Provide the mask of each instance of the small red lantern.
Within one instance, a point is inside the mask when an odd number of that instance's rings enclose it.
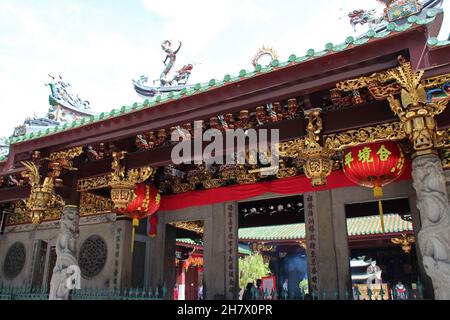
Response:
[[[398,143],[390,141],[385,141],[356,147],[345,150],[343,156],[343,166],[344,172],[348,179],[359,185],[374,189],[374,198],[380,198],[383,196],[382,187],[392,182],[401,176],[405,170],[405,155],[401,147]],[[382,203],[379,199],[379,207],[382,231],[384,232],[384,228]]]
[[[135,188],[132,200],[128,205],[126,209],[120,212],[133,219],[133,226],[131,244],[131,251],[134,252],[134,246],[135,228],[139,226],[139,220],[146,218],[150,215],[150,236],[156,236],[156,226],[157,222],[156,213],[160,206],[161,197],[159,191],[153,186],[142,183],[136,185]]]

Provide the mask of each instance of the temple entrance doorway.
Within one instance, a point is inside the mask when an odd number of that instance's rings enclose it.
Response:
[[[350,265],[353,293],[353,298],[359,300],[402,300],[419,299],[423,297],[423,286],[419,276],[414,233],[414,228],[408,198],[382,200],[383,221],[380,215],[380,209],[378,201],[373,201],[361,203],[346,204],[346,214],[347,230],[350,259]],[[384,225],[384,231],[382,228],[382,220]]]
[[[303,195],[291,196],[243,202],[238,204],[239,242],[239,277],[240,299],[262,300],[279,299],[302,299],[308,292],[308,264],[305,240],[305,221]]]
[[[200,220],[195,221],[188,221],[168,223],[166,227],[166,237],[168,236],[167,229],[170,229],[175,241],[175,245],[166,250],[172,250],[174,261],[172,268],[166,271],[173,273],[172,282],[167,284],[173,287],[173,300],[204,300],[203,286],[204,260],[204,244],[203,240],[204,232],[204,221]]]

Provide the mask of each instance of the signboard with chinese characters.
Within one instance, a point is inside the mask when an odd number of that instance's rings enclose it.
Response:
[[[227,203],[225,213],[226,214],[225,221],[225,246],[226,250],[225,259],[226,283],[226,298],[232,300],[237,299],[237,295],[239,290],[238,285],[238,260],[237,262],[238,254],[238,246],[237,219],[237,209],[235,203]]]
[[[308,253],[308,265],[309,285],[309,289],[311,293],[319,293],[318,270],[318,243],[317,220],[315,206],[316,208],[316,197],[314,193],[309,193],[304,196],[305,202],[305,216],[306,238]]]

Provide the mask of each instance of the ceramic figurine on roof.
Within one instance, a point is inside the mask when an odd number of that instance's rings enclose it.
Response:
[[[48,76],[52,79],[49,83],[45,84],[51,88],[51,94],[49,97],[49,102],[51,106],[47,115],[48,119],[60,122],[64,122],[73,121],[87,116],[91,116],[95,114],[91,110],[89,101],[81,100],[78,95],[72,94],[69,89],[72,86],[68,83],[63,81],[62,77],[59,74],[58,79],[51,75]]]
[[[160,76],[159,79],[153,80],[153,86],[148,86],[149,77],[146,75],[142,75],[137,81],[133,79],[133,83],[138,94],[142,95],[146,97],[151,97],[158,93],[166,93],[175,91],[179,91],[183,88],[187,86],[187,82],[191,74],[193,68],[193,64],[189,64],[185,65],[180,69],[172,73],[176,61],[176,57],[183,44],[179,41],[178,47],[174,51],[172,42],[166,39],[161,46],[162,50],[167,54],[165,59],[163,62],[165,67]]]
[[[378,25],[382,23],[384,19],[382,16],[376,16],[376,11],[375,9],[367,10],[362,9],[358,9],[353,11],[348,14],[348,16],[350,19],[350,23],[352,26],[355,32],[356,32],[356,25],[360,24],[361,25],[367,24],[371,29],[374,25]]]

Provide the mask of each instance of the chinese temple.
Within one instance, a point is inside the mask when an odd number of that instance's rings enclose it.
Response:
[[[243,69],[238,74],[191,85],[187,84],[192,67],[188,65],[173,74],[176,56],[182,45],[166,40],[161,47],[167,54],[164,72],[152,83],[147,75],[133,82],[134,90],[146,100],[106,112],[93,114],[88,103],[67,93],[68,84],[59,79],[49,85],[52,92],[48,117],[32,121],[7,140],[8,152],[0,160],[0,204],[1,224],[0,247],[0,287],[29,287],[49,290],[49,299],[70,299],[73,290],[66,286],[70,268],[77,266],[81,273],[81,287],[115,291],[130,288],[157,288],[169,299],[239,299],[239,259],[257,252],[264,254],[280,290],[287,282],[286,289],[293,298],[301,280],[307,280],[308,291],[321,299],[348,299],[354,296],[355,285],[381,272],[381,282],[388,292],[400,281],[411,288],[422,284],[426,299],[450,299],[450,109],[450,41],[437,39],[444,17],[439,1],[392,1],[386,1],[385,16],[361,36],[349,36],[340,43],[333,43],[279,60],[274,50],[265,47],[255,56],[251,70]],[[222,164],[196,158],[196,147],[206,151],[210,146],[203,133],[212,129],[218,134],[278,131],[278,143],[259,153],[256,161]],[[215,149],[214,158],[251,158],[251,154],[220,144]],[[186,141],[191,147],[187,154],[193,161],[179,163],[173,159],[174,150]],[[354,13],[352,24],[367,22],[368,17]],[[280,160],[275,167],[262,160],[276,154]],[[354,272],[358,257],[365,257],[360,272]],[[174,133],[180,133],[183,141],[171,139]],[[253,146],[249,139],[244,141],[246,150]],[[185,287],[194,282],[195,290]]]

